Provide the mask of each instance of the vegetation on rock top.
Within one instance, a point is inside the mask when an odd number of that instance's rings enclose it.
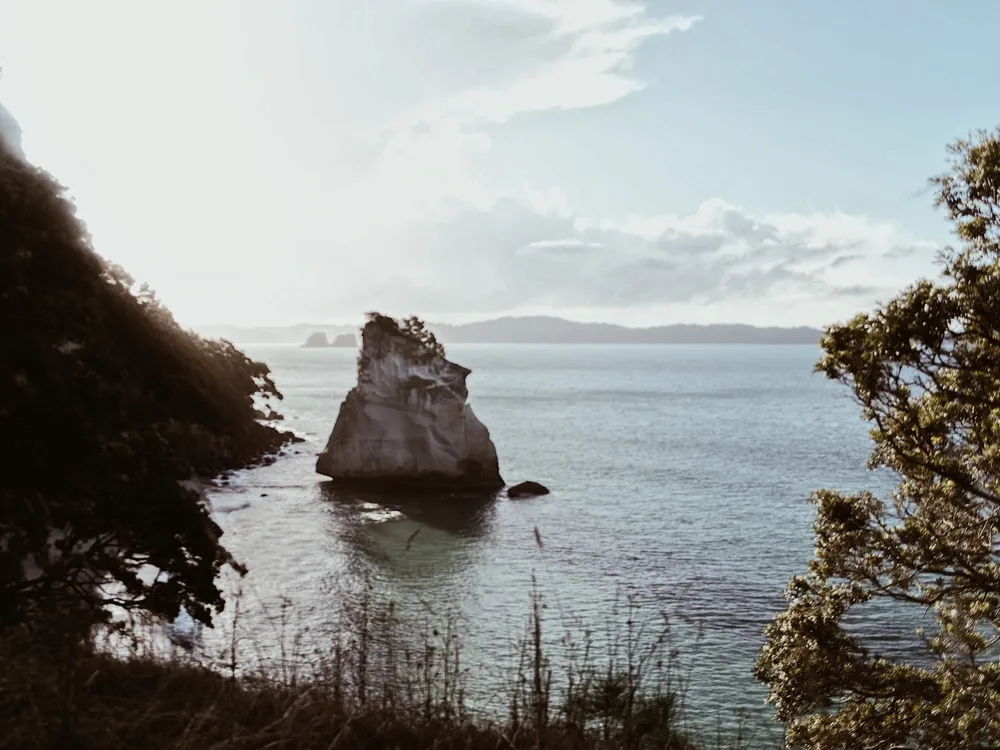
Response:
[[[444,346],[438,342],[434,334],[425,327],[425,323],[417,317],[413,316],[398,321],[388,316],[375,312],[369,312],[366,316],[368,323],[377,326],[385,335],[402,337],[416,345],[421,353],[430,357],[436,356],[445,357],[445,352]]]

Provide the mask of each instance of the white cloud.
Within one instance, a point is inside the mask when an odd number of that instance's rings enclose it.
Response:
[[[553,252],[557,253],[566,252],[572,254],[587,250],[596,249],[603,247],[600,242],[586,241],[576,237],[567,237],[569,238],[557,239],[538,240],[529,243],[522,248],[519,252]]]
[[[481,86],[458,92],[429,103],[411,116],[416,122],[423,123],[456,120],[462,123],[501,123],[518,114],[556,109],[578,109],[606,105],[641,89],[644,82],[628,75],[634,53],[643,42],[653,37],[690,29],[698,19],[691,17],[678,17],[654,20],[632,13],[625,22],[617,18],[581,26],[578,21],[568,26],[560,25],[560,18],[554,18],[550,34],[570,35],[572,44],[556,56],[539,62],[512,81],[499,85]]]
[[[507,23],[513,18],[523,33],[505,39],[503,46],[492,51],[500,60],[519,61],[519,67],[494,67],[481,83],[444,91],[403,112],[383,129],[387,145],[375,168],[378,177],[370,183],[374,192],[399,196],[420,195],[419,205],[399,209],[406,217],[434,210],[437,201],[459,198],[484,206],[490,194],[477,181],[476,157],[488,151],[491,143],[486,130],[522,114],[552,110],[584,109],[610,104],[643,88],[645,82],[629,74],[635,52],[648,39],[690,29],[698,17],[651,18],[642,4],[613,0],[451,0],[445,3],[438,0],[426,4],[426,9],[470,14],[501,13]],[[565,213],[565,195],[552,188],[542,191],[531,189],[532,199],[544,201]],[[486,38],[493,39],[493,29],[483,31]],[[419,183],[419,190],[410,190],[408,183]]]
[[[608,25],[643,17],[645,13],[644,4],[617,0],[484,0],[487,2],[514,7],[550,19],[558,33],[573,33],[590,28]],[[477,0],[465,0],[472,3]]]
[[[346,315],[351,308],[383,306],[399,314],[413,311],[439,318],[475,311],[482,315],[517,310],[601,310],[604,318],[623,321],[641,318],[641,311],[669,309],[687,319],[722,321],[743,320],[760,324],[823,323],[847,316],[912,280],[914,256],[929,264],[934,246],[916,241],[891,224],[853,217],[787,214],[759,217],[717,199],[706,200],[693,214],[629,219],[619,225],[570,215],[542,214],[525,201],[503,198],[487,209],[458,205],[446,221],[418,223],[407,230],[405,253],[393,254],[392,243],[380,254],[393,258],[394,280],[381,284],[379,268],[352,292],[338,298]],[[902,248],[911,256],[905,265],[895,258]]]
[[[278,6],[260,0],[176,1],[167,13],[152,6],[107,0],[85,4],[39,0],[19,6],[0,28],[1,96],[23,123],[27,155],[55,173],[77,197],[100,250],[153,284],[183,322],[291,322],[353,316],[367,309],[449,315],[553,311],[632,323],[671,320],[743,320],[761,323],[820,322],[845,315],[910,279],[931,250],[888,222],[840,213],[755,215],[722,199],[708,198],[692,213],[612,217],[573,210],[571,185],[532,183],[504,191],[484,180],[482,165],[492,157],[493,134],[524,114],[607,106],[647,85],[635,63],[637,50],[673,34],[697,30],[696,17],[656,17],[644,3],[621,0],[411,0],[407,3],[301,0]]]

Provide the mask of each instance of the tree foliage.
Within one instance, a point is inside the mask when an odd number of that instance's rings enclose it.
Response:
[[[433,333],[425,327],[425,323],[420,318],[413,316],[397,321],[390,317],[376,312],[368,312],[367,318],[370,323],[375,323],[384,333],[401,336],[416,344],[419,352],[428,357],[445,356],[444,346],[438,341]]]
[[[824,354],[816,369],[850,387],[872,427],[873,451],[868,465],[890,469],[899,476],[899,485],[885,501],[870,493],[846,494],[823,490],[816,493],[815,552],[806,575],[791,579],[787,592],[788,607],[766,628],[767,641],[756,666],[756,675],[770,687],[769,698],[793,745],[811,748],[888,748],[895,744],[942,749],[1000,745],[1000,554],[1000,131],[977,133],[952,145],[951,171],[931,181],[961,243],[940,254],[941,279],[919,281],[876,310],[829,329],[822,343]],[[913,639],[915,659],[893,661],[878,654],[844,623],[852,614],[887,602],[892,607],[914,606],[927,612],[932,625]]]
[[[48,174],[21,161],[0,143],[0,431],[4,439],[0,463],[0,625],[23,621],[37,612],[72,611],[85,618],[100,617],[108,601],[170,617],[183,606],[205,623],[222,603],[215,576],[228,559],[214,524],[196,493],[178,482],[244,465],[276,450],[291,437],[254,420],[254,399],[281,398],[265,365],[249,359],[227,341],[208,341],[182,329],[146,285],[133,292],[136,283],[122,268],[108,263],[93,251],[89,236],[60,187]]]

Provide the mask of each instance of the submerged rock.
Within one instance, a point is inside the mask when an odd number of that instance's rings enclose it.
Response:
[[[284,416],[272,408],[269,407],[267,413],[260,409],[254,409],[254,415],[256,419],[266,421],[279,421],[284,420]]]
[[[415,318],[400,324],[385,316],[373,313],[362,331],[362,344],[358,362],[358,384],[346,396],[325,449],[318,456],[316,471],[339,481],[371,484],[405,484],[439,488],[498,490],[503,486],[496,450],[485,425],[480,422],[467,403],[466,379],[471,370],[446,360],[443,349]]]
[[[509,498],[517,498],[546,495],[550,492],[548,488],[538,482],[530,481],[526,481],[512,486],[508,489],[507,494]]]

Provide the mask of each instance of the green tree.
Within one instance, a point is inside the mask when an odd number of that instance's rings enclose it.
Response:
[[[816,492],[815,551],[806,575],[791,579],[786,595],[789,604],[766,628],[767,640],[756,665],[756,676],[770,687],[769,697],[792,745],[810,748],[890,748],[895,742],[936,749],[985,747],[1000,742],[1000,504],[1000,128],[953,143],[951,171],[932,180],[940,205],[953,223],[960,246],[940,253],[941,278],[919,281],[873,312],[827,330],[818,371],[850,386],[872,428],[873,450],[868,465],[895,471],[900,482],[889,498],[881,499],[868,492],[845,494],[825,490]],[[890,608],[917,607],[932,625],[914,635],[913,644],[921,658],[894,661],[876,653],[844,622],[855,614],[887,603]]]
[[[366,316],[368,323],[373,323],[386,334],[392,336],[400,336],[414,343],[420,356],[432,359],[436,356],[445,357],[445,347],[438,341],[433,333],[425,327],[425,323],[415,315],[398,321],[390,317],[377,312],[368,312]]]
[[[195,493],[180,482],[249,464],[280,448],[291,437],[255,420],[255,401],[281,398],[265,365],[249,359],[228,342],[205,340],[181,328],[146,285],[134,292],[135,282],[122,268],[107,263],[92,250],[90,238],[60,186],[49,175],[17,158],[0,142],[0,443],[0,625],[70,619],[37,615],[71,614],[83,627],[104,616],[108,602],[172,618],[183,607],[205,623],[223,603],[215,578],[229,558],[219,540],[220,532]]]

